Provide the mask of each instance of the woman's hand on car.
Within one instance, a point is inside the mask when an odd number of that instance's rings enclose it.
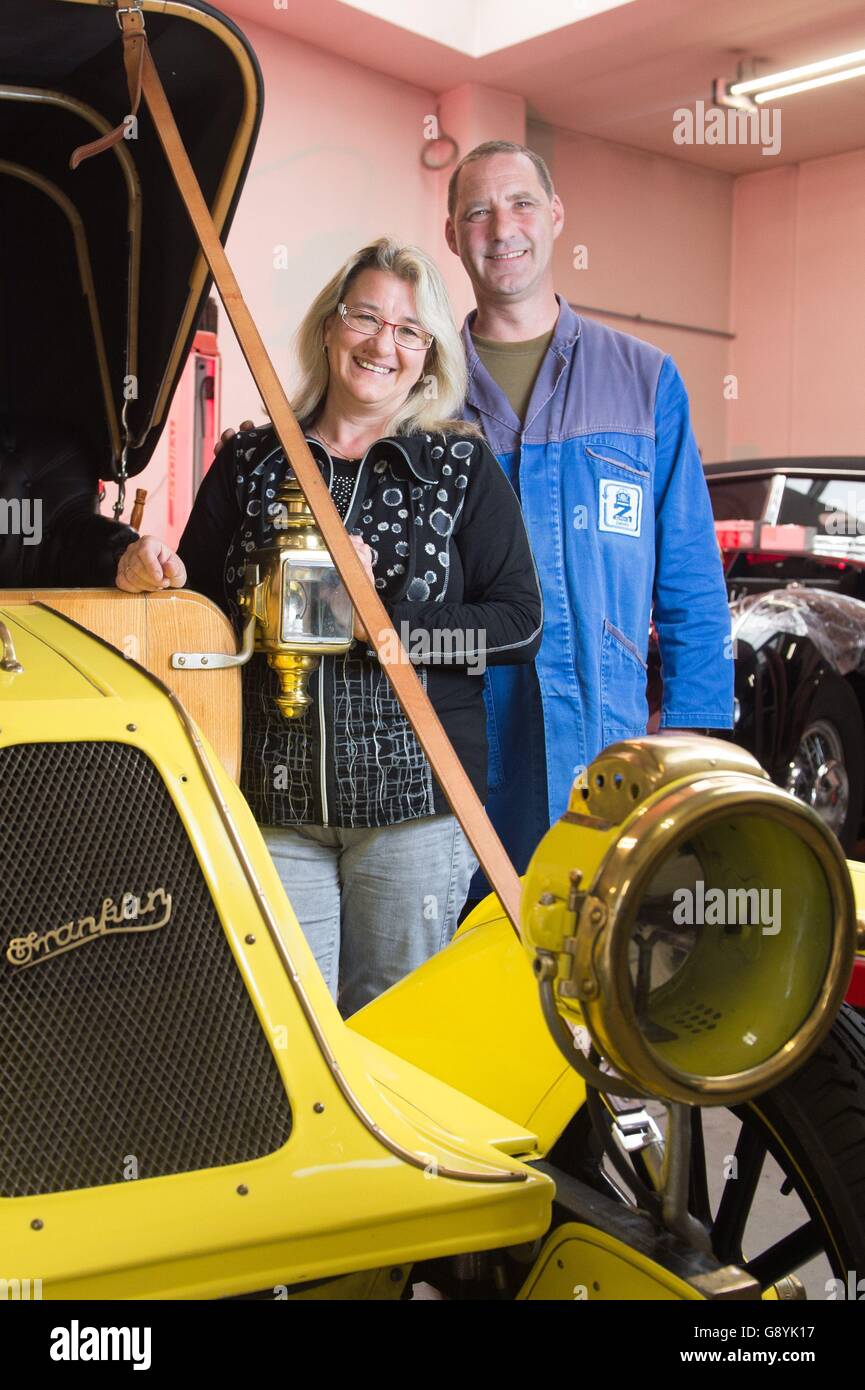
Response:
[[[119,559],[115,580],[116,586],[125,592],[136,593],[172,588],[182,588],[186,582],[186,569],[181,559],[159,538],[152,536],[143,536],[128,546]]]
[[[360,536],[350,535],[350,539],[368,577],[373,585],[375,579],[372,561],[372,551]],[[368,634],[355,609],[353,635],[358,641],[369,641]]]

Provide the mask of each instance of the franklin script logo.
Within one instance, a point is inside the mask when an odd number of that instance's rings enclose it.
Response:
[[[26,968],[98,939],[122,933],[154,931],[166,925],[171,917],[173,897],[160,886],[139,897],[131,891],[122,893],[116,901],[110,898],[103,899],[99,914],[80,917],[41,933],[33,932],[11,939],[6,951],[6,959],[13,967]]]

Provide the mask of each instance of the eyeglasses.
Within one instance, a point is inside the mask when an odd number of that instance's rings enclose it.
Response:
[[[418,327],[404,324],[394,324],[363,308],[352,308],[343,303],[338,303],[337,310],[344,322],[352,329],[368,336],[375,336],[385,326],[390,326],[393,330],[394,342],[399,346],[414,350],[426,350],[434,343],[434,335]]]

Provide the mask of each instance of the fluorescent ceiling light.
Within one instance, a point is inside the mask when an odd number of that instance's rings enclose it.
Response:
[[[857,68],[780,87],[756,93],[753,98],[755,103],[762,104],[790,95],[865,75],[865,64]]]
[[[523,0],[342,0],[343,4],[427,39],[454,49],[469,57],[478,58],[634,2],[632,0],[533,0],[529,5]]]
[[[769,100],[770,88],[775,94],[806,90],[814,86],[824,85],[862,74],[862,66],[851,72],[836,72],[837,69],[849,68],[865,63],[865,49],[851,53],[787,70],[731,84],[729,89],[730,94],[735,96],[763,92],[764,96],[755,100]],[[800,86],[800,79],[810,79],[826,73],[832,73],[818,82],[806,82]]]

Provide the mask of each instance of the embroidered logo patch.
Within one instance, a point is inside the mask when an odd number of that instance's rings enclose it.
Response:
[[[639,537],[641,532],[642,489],[638,486],[611,479],[601,479],[599,486],[599,530]]]

